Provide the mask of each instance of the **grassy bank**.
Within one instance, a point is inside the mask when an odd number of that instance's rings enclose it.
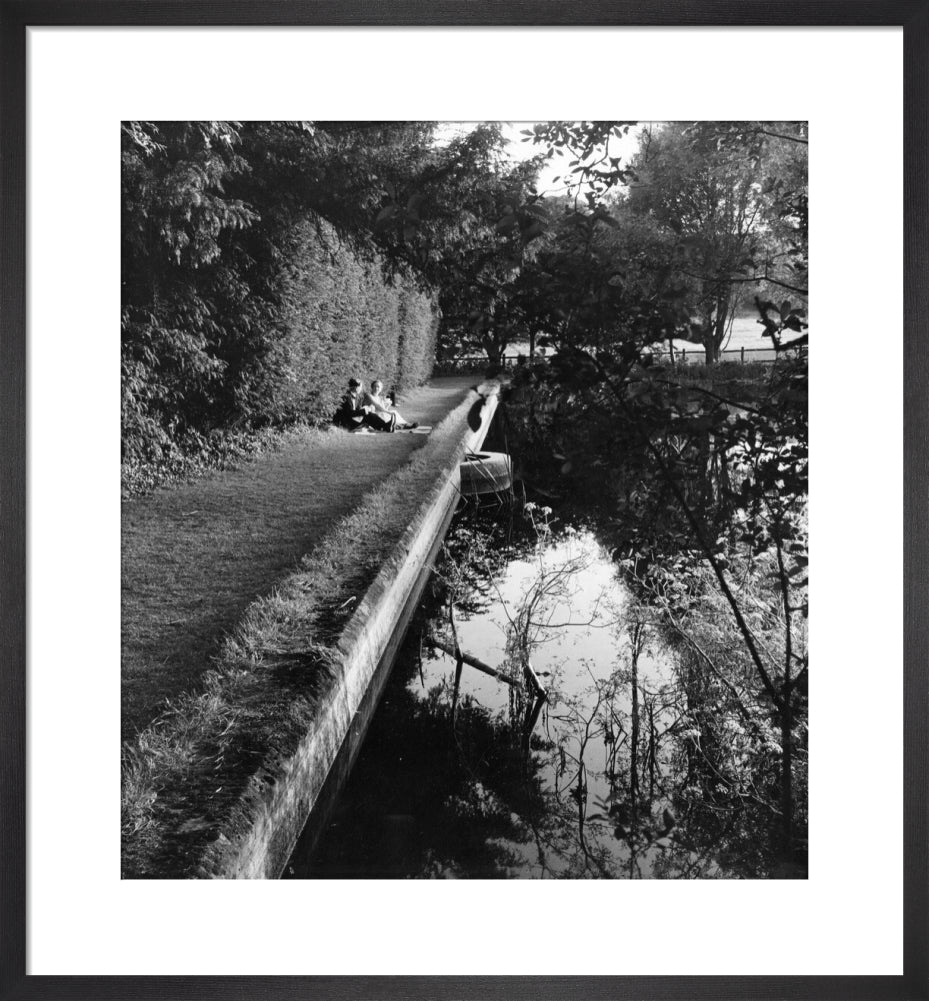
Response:
[[[295,421],[290,427],[270,427],[259,430],[244,431],[224,430],[205,435],[190,433],[185,437],[179,438],[157,455],[144,459],[137,455],[130,456],[121,463],[121,487],[123,500],[142,497],[156,489],[189,481],[210,473],[235,468],[243,462],[263,454],[274,454],[314,432],[324,433],[329,422],[304,421]]]
[[[368,491],[400,468],[428,439],[418,435],[353,436],[339,429],[317,430],[305,428],[289,435],[275,448],[229,469],[122,504],[122,738],[131,739],[164,712],[166,700],[197,687],[220,648],[220,640],[239,622],[249,603],[288,575],[339,519],[351,513]],[[437,425],[463,398],[469,382],[449,379],[411,393],[401,401],[417,421]]]
[[[250,824],[250,805],[275,778],[276,764],[286,759],[313,722],[315,709],[339,670],[338,636],[387,555],[391,552],[436,480],[437,471],[446,466],[460,446],[471,400],[470,396],[441,423],[404,468],[366,496],[356,510],[342,520],[289,577],[267,595],[251,603],[196,692],[177,698],[165,713],[123,746],[123,875],[128,877],[173,878],[206,875],[209,860],[223,853],[227,839]]]

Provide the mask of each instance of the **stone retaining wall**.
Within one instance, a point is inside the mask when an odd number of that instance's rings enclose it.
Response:
[[[339,675],[319,707],[314,725],[290,757],[275,769],[275,781],[254,815],[252,826],[223,857],[221,867],[208,874],[214,878],[277,878],[281,874],[343,744],[350,735],[359,744],[368,720],[356,720],[356,714],[372,684],[383,684],[398,637],[405,627],[426,581],[431,562],[447,528],[460,495],[458,466],[467,452],[481,448],[496,409],[497,397],[495,389],[488,395],[477,432],[467,428],[459,446],[437,474],[415,516],[348,621],[339,642]]]

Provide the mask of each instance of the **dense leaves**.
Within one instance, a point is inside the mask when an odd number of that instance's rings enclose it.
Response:
[[[791,252],[799,252],[800,239],[790,240],[805,223],[806,162],[805,129],[802,123],[784,123],[783,127],[801,140],[796,142],[749,123],[678,123],[644,131],[633,165],[635,180],[630,187],[630,205],[635,212],[648,216],[674,236],[672,269],[685,315],[685,328],[679,336],[703,345],[708,365],[717,360],[733,317],[762,286],[791,277],[793,294],[806,294],[789,271],[798,261]]]
[[[664,609],[663,623],[689,647],[707,651],[702,668],[747,695],[744,706],[759,727],[763,719],[780,727],[788,779],[793,779],[789,754],[800,750],[799,733],[805,732],[807,577],[806,499],[807,489],[807,376],[805,358],[785,359],[770,370],[710,369],[681,378],[666,367],[575,351],[519,367],[506,403],[510,441],[520,460],[519,473],[531,497],[534,492],[568,516],[594,522],[652,608]],[[776,808],[788,827],[797,819],[799,806],[789,784]],[[717,623],[715,636],[706,636],[706,622]]]
[[[347,375],[354,371],[400,388],[421,383],[431,373],[438,316],[434,294],[390,239],[376,240],[375,216],[379,207],[430,146],[431,127],[416,124],[331,123],[324,129],[312,123],[127,122],[122,130],[122,409],[124,461],[128,469],[175,466],[187,452],[205,454],[232,434],[304,418],[319,419],[330,415]]]
[[[769,757],[777,731],[779,779],[760,796],[780,818],[784,847],[795,844],[803,825],[805,774],[807,564],[806,141],[803,123],[687,123],[643,130],[630,170],[607,157],[606,131],[588,126],[573,141],[588,141],[582,162],[613,174],[569,202],[518,280],[533,291],[526,301],[555,356],[519,366],[509,392],[507,411],[526,487],[578,516],[594,520],[653,609],[662,610],[663,624],[694,657],[697,674],[714,691],[707,699],[733,698]],[[761,334],[784,358],[775,366],[742,379],[656,365],[651,345],[682,338],[703,344],[708,365],[715,362],[734,313],[753,301]],[[609,196],[619,183],[628,183],[628,194]],[[565,137],[556,129],[546,131],[554,145]],[[705,630],[715,618],[720,623],[712,636]]]

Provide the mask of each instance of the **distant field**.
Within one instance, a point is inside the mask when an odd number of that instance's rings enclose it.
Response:
[[[740,360],[744,348],[746,362],[773,360],[775,353],[772,348],[770,340],[762,336],[762,326],[754,315],[736,318],[733,322],[730,334],[722,346],[723,360]],[[682,340],[674,340],[675,352],[686,353],[686,360],[698,363],[704,360],[704,350],[700,345]],[[528,343],[517,343],[508,346],[506,353],[508,357],[528,353]],[[552,354],[551,348],[543,353]],[[661,347],[666,351],[667,345]]]
[[[760,336],[763,328],[755,316],[737,317],[733,322],[731,334],[726,344],[724,344],[724,349],[737,349],[743,346],[747,349],[751,347],[762,347],[770,344],[769,339]]]
[[[764,361],[773,359],[775,354],[771,346],[770,340],[762,336],[762,326],[755,316],[737,317],[733,322],[730,334],[722,346],[723,359],[740,357],[744,347],[746,360]],[[705,357],[703,348],[699,345],[681,340],[674,340],[675,351],[686,352],[689,359],[692,354],[695,362],[702,361]]]

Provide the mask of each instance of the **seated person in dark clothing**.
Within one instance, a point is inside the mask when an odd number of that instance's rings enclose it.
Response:
[[[393,421],[374,413],[372,408],[364,404],[363,382],[353,377],[348,380],[348,391],[343,395],[340,405],[333,418],[333,423],[351,431],[372,430],[393,430]]]
[[[348,380],[348,390],[343,396],[339,406],[333,418],[333,424],[351,430],[355,430],[363,425],[366,412],[363,406],[363,387],[361,382],[353,377]]]

